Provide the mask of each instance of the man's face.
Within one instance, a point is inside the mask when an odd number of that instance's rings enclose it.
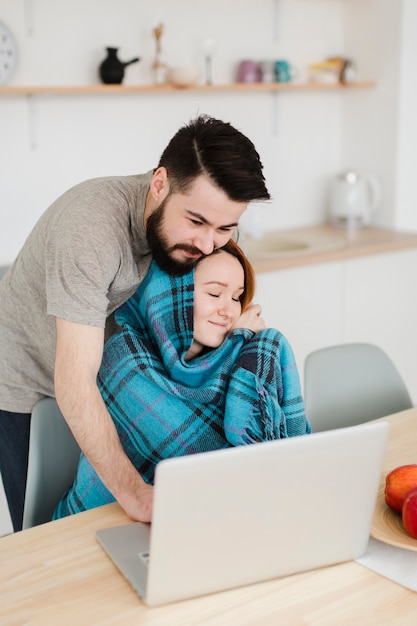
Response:
[[[163,270],[170,274],[179,275],[186,273],[192,269],[201,257],[211,254],[215,248],[223,247],[231,237],[241,215],[246,207],[246,203],[230,200],[227,195],[203,175],[196,179],[187,193],[168,194],[148,218],[146,225],[148,242],[154,259]]]

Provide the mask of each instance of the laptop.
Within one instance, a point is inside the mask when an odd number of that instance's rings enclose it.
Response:
[[[161,461],[156,468],[153,516],[151,524],[136,522],[97,531],[96,536],[101,545],[147,605],[155,606],[271,579],[358,558],[367,548],[389,428],[387,422],[377,422],[285,439],[173,458]]]

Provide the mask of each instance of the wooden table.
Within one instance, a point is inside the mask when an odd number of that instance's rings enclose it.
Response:
[[[95,539],[95,531],[100,528],[126,523],[128,519],[117,503],[0,538],[0,622],[2,626],[32,624],[60,626],[72,624],[83,625],[107,624],[173,626],[203,625],[210,626],[252,625],[257,626],[293,625],[362,626],[389,624],[404,626],[417,624],[417,594],[377,574],[355,562],[351,562],[152,609],[147,608],[105,554]],[[385,418],[391,423],[391,432],[381,481],[385,480],[386,473],[396,465],[417,461],[417,408]]]

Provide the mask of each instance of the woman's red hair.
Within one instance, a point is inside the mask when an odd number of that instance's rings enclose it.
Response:
[[[256,285],[255,272],[249,260],[243,251],[234,240],[230,239],[226,245],[221,248],[216,249],[213,254],[223,251],[230,254],[238,259],[244,270],[244,290],[239,299],[242,307],[242,312],[244,312],[254,299]]]

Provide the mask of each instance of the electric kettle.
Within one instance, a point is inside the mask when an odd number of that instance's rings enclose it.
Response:
[[[350,228],[363,227],[370,224],[372,213],[380,206],[381,194],[379,183],[375,177],[369,174],[361,175],[357,172],[353,170],[348,170],[338,175],[331,181],[329,199],[329,215],[331,223],[335,225]]]

